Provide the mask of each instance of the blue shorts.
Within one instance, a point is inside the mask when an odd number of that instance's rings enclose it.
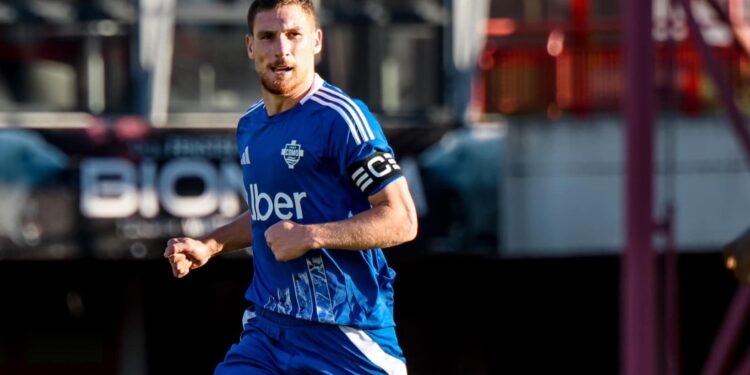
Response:
[[[239,343],[233,345],[216,369],[213,375],[266,374],[406,374],[405,360],[397,341],[394,327],[369,330],[305,321],[259,308],[249,307],[243,318],[244,329]]]

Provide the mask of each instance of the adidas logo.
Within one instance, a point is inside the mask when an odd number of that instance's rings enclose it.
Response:
[[[240,164],[243,165],[249,165],[251,164],[250,160],[250,156],[248,147],[246,146],[241,156],[241,159]]]

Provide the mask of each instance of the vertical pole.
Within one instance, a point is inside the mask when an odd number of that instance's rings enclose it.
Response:
[[[666,243],[664,256],[665,258],[664,277],[665,287],[664,310],[663,317],[665,337],[664,341],[665,349],[665,354],[664,371],[665,375],[678,375],[682,373],[681,368],[680,341],[680,321],[679,272],[678,257],[675,239],[675,219],[673,202],[670,202],[666,211],[666,224],[665,229]]]
[[[674,119],[674,114],[670,112],[670,119],[665,132],[665,147],[666,209],[664,221],[664,233],[666,240],[664,258],[664,297],[661,318],[663,323],[664,341],[664,360],[662,369],[666,375],[681,375],[681,349],[680,345],[681,335],[680,295],[679,280],[679,263],[675,238],[676,234],[675,209],[676,192],[675,183],[676,157],[676,129],[677,123]],[[663,83],[666,107],[671,112],[677,111],[677,85],[678,79],[675,67],[677,49],[674,37],[669,32],[668,41],[666,66],[668,70]],[[667,25],[669,31],[676,27],[675,10],[679,5],[678,0],[668,0]]]
[[[621,357],[622,374],[631,375],[654,375],[656,371],[656,335],[655,256],[652,246],[652,238],[654,227],[652,212],[653,200],[653,166],[654,78],[654,48],[652,38],[652,9],[650,0],[624,0],[625,86],[624,104],[626,124],[626,246],[623,257],[621,274],[622,302],[621,312],[623,341]]]

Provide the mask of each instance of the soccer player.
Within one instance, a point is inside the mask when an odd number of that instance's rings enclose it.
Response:
[[[263,99],[251,106],[238,122],[237,142],[249,209],[232,222],[201,238],[176,238],[169,240],[165,253],[171,264],[174,275],[179,278],[204,265],[215,255],[252,245],[254,258],[253,280],[246,293],[250,305],[243,317],[244,329],[239,342],[231,347],[223,362],[217,366],[215,374],[276,374],[299,373],[406,374],[405,360],[395,334],[393,315],[393,283],[395,272],[389,268],[381,248],[393,246],[412,240],[416,236],[417,222],[414,205],[406,181],[378,123],[362,102],[354,100],[315,74],[314,57],[322,49],[322,31],[317,28],[314,8],[310,0],[255,0],[249,8],[247,19],[250,32],[245,39],[247,54],[254,64],[262,85]]]

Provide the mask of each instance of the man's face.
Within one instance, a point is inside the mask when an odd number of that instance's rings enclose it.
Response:
[[[314,73],[314,57],[322,48],[322,32],[315,28],[314,18],[298,5],[288,5],[257,13],[254,22],[253,34],[246,37],[246,44],[248,56],[254,60],[256,70],[264,88],[272,94],[286,97],[302,93],[307,89],[306,85],[311,81]]]

